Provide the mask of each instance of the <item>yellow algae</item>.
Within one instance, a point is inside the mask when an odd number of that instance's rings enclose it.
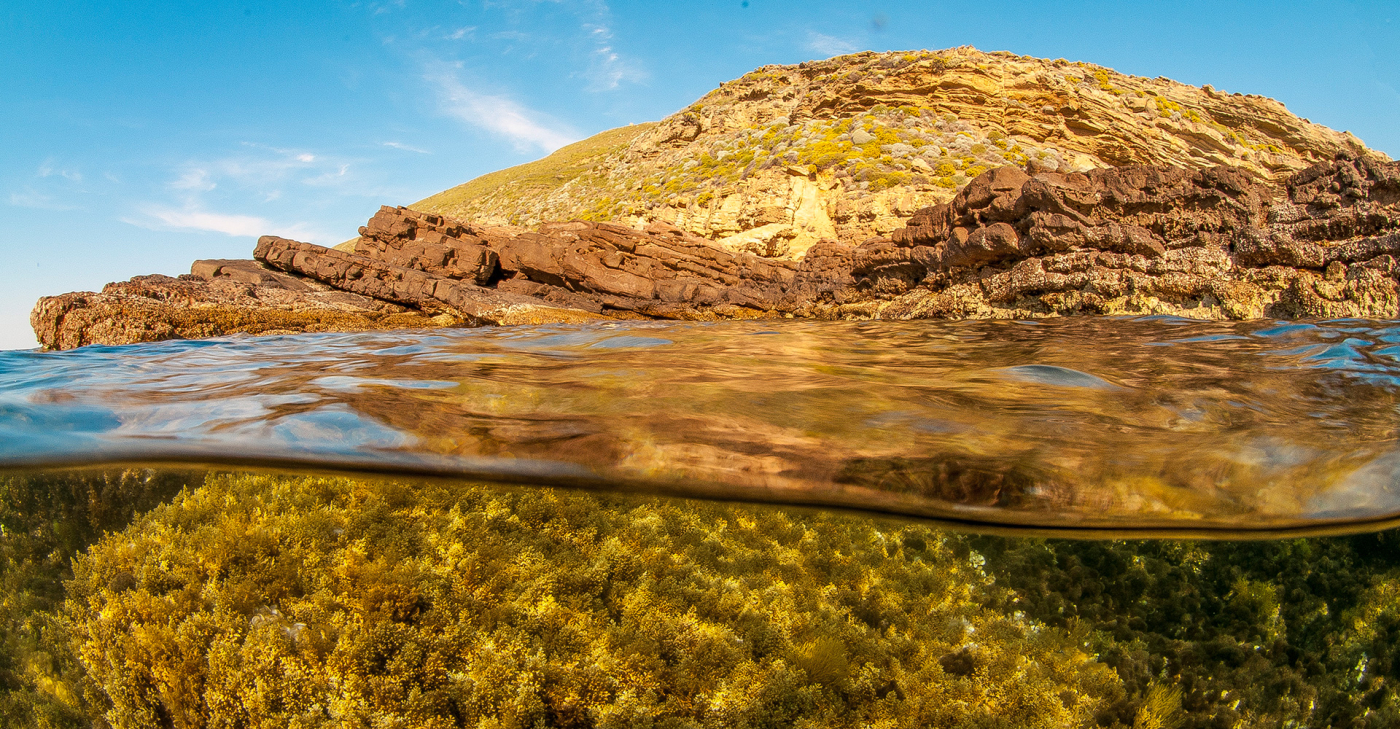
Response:
[[[1093,710],[1122,692],[1112,670],[1069,648],[1065,635],[986,608],[985,601],[997,589],[981,569],[949,548],[946,537],[925,526],[884,524],[850,517],[673,501],[615,499],[547,490],[504,491],[460,484],[394,484],[337,479],[216,476],[96,544],[77,564],[68,607],[77,654],[111,703],[105,718],[114,727],[369,724],[380,726],[958,726],[1055,727],[1092,725]],[[965,654],[946,671],[940,657]]]
[[[1069,541],[957,535],[922,525],[825,513],[456,483],[127,471],[0,479],[0,723],[19,726],[844,726],[1165,727],[1392,726],[1400,719],[1394,686],[1400,673],[1400,554],[1395,533],[1269,542]]]

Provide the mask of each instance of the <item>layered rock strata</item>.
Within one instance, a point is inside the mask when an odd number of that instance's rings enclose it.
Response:
[[[354,254],[273,237],[262,238],[254,257],[267,265],[347,290],[417,307],[444,307],[477,319],[491,320],[489,312],[507,304],[560,307],[590,312],[670,318],[741,317],[772,310],[793,278],[797,264],[729,252],[707,240],[664,224],[655,224],[642,231],[614,224],[577,221],[545,224],[533,231],[517,228],[478,226],[404,208],[383,208],[363,228]]]
[[[882,300],[877,315],[906,318],[1021,317],[1076,314],[1165,313],[1207,318],[1396,317],[1396,256],[1400,254],[1400,164],[1344,156],[1335,161],[1310,167],[1289,179],[1280,194],[1240,170],[1225,168],[1192,171],[1175,168],[1136,166],[1067,174],[1030,174],[1015,168],[1000,168],[978,178],[948,203],[922,211],[890,238],[867,241],[855,254],[852,270],[859,291]]]
[[[361,231],[354,253],[268,236],[259,241],[253,261],[200,261],[180,279],[152,276],[110,285],[101,293],[42,298],[31,319],[42,344],[51,348],[227,334],[576,321],[599,318],[715,319],[795,316],[830,318],[1023,318],[1083,314],[1167,314],[1206,318],[1400,317],[1396,257],[1400,255],[1400,164],[1346,154],[1296,173],[1279,187],[1236,168],[1185,169],[1160,166],[1132,166],[1076,172],[1030,172],[1011,165],[982,173],[947,203],[925,208],[893,235],[860,242],[820,241],[798,263],[737,252],[666,223],[653,223],[641,230],[611,223],[577,221],[542,224],[535,229],[480,225],[404,208],[382,208]]]
[[[140,276],[105,286],[101,292],[78,292],[40,299],[30,316],[38,340],[48,349],[68,349],[91,344],[119,345],[173,339],[194,339],[238,333],[263,335],[327,331],[357,331],[437,326],[460,321],[452,315],[441,316],[337,289],[311,280],[274,271],[248,260],[195,261],[191,274],[174,277],[159,275]]]
[[[565,148],[542,160],[488,175],[414,204],[415,209],[466,219],[528,225],[578,217],[622,223],[637,228],[664,221],[732,250],[797,260],[824,237],[857,242],[871,236],[893,234],[920,208],[951,200],[956,191],[983,171],[1010,164],[1040,172],[1076,172],[1127,165],[1161,165],[1192,169],[1229,166],[1276,184],[1294,172],[1342,153],[1386,159],[1354,137],[1299,118],[1273,99],[1124,74],[1094,64],[1036,58],[964,47],[935,51],[860,53],[788,66],[769,65],[726,83],[661,122],[614,129]]]

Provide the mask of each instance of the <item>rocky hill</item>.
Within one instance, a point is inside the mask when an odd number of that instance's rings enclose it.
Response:
[[[485,176],[411,205],[416,210],[484,223],[532,226],[546,221],[576,219],[611,221],[638,228],[659,221],[735,249],[768,257],[799,259],[816,241],[829,237],[853,244],[898,230],[919,209],[947,201],[972,178],[989,169],[1013,164],[1030,172],[1069,172],[1141,164],[1197,169],[1232,166],[1270,183],[1340,153],[1386,160],[1353,136],[1300,119],[1275,100],[1126,75],[1099,66],[962,47],[936,52],[861,53],[791,66],[766,66],[722,86],[661,122],[614,129],[565,148],[540,161]]]
[[[1400,165],[1344,134],[1299,119],[1273,100],[1115,74],[1101,67],[959,48],[937,53],[867,53],[787,67],[767,67],[721,87],[665,121],[608,131],[535,162],[488,175],[408,207],[385,207],[338,250],[265,235],[248,261],[197,261],[186,277],[151,276],[40,300],[30,318],[40,341],[50,348],[226,335],[644,318],[691,319],[802,317],[857,319],[1018,318],[1092,314],[1164,314],[1202,318],[1400,317]]]
[[[30,317],[40,341],[50,349],[227,334],[525,323],[628,318],[699,319],[806,317],[841,319],[1018,318],[1094,314],[1166,314],[1205,319],[1344,317],[1394,319],[1400,311],[1400,163],[1341,155],[1290,175],[1279,188],[1228,165],[1198,170],[1158,165],[1030,174],[1013,164],[985,171],[947,202],[922,210],[891,236],[869,238],[857,246],[829,238],[813,246],[799,262],[735,251],[660,220],[642,230],[608,222],[548,222],[533,228],[490,226],[402,208],[384,208],[367,223],[350,252],[264,235],[249,261],[198,261],[183,278],[141,277],[92,293],[42,298]]]

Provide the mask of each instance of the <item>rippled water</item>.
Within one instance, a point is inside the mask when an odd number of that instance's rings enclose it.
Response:
[[[1400,519],[1400,412],[1400,323],[1371,321],[1214,323],[1153,317],[1002,322],[808,322],[647,323],[248,338],[87,348],[62,353],[0,352],[0,465],[13,470],[107,464],[192,464],[441,477],[857,509],[989,530],[1032,533],[1255,536],[1383,528]]]

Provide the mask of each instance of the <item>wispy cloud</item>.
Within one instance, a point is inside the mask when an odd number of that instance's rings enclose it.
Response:
[[[191,168],[184,171],[178,179],[170,183],[171,189],[198,192],[207,192],[215,189],[218,185],[210,180],[209,170],[200,168]]]
[[[212,174],[230,178],[244,184],[258,185],[279,183],[300,172],[312,170],[318,166],[338,164],[306,151],[273,147],[246,141],[243,146],[252,150],[251,154],[233,155],[212,161],[207,166]]]
[[[235,188],[258,196],[265,200],[275,199],[281,195],[283,186],[296,183],[322,185],[333,179],[348,179],[353,163],[342,158],[326,157],[305,150],[287,149],[246,142],[241,145],[251,151],[209,160],[191,161],[176,169],[177,177],[165,186],[188,204],[204,194],[219,189]]]
[[[636,82],[644,80],[648,76],[638,64],[621,56],[614,48],[611,29],[608,25],[600,23],[584,23],[583,29],[594,46],[590,59],[590,66],[588,74],[593,90],[610,90],[618,88],[622,82]]]
[[[497,40],[515,41],[517,42],[528,41],[533,38],[530,34],[520,31],[509,30],[507,31],[499,31],[491,34],[490,39]]]
[[[56,211],[77,209],[77,206],[61,202],[52,196],[37,191],[27,186],[23,191],[9,193],[8,203],[12,206],[35,209]]]
[[[543,55],[564,62],[570,68],[570,76],[585,80],[585,91],[602,92],[616,90],[625,84],[643,82],[650,76],[642,62],[620,49],[613,32],[613,15],[606,0],[487,0],[486,7],[500,12],[509,27],[488,32],[483,26],[478,36],[476,27],[467,28],[462,35],[501,45],[503,53],[530,60]],[[572,15],[574,23],[559,26],[555,16],[560,13]],[[456,39],[456,32],[448,38]]]
[[[405,151],[423,154],[430,154],[427,150],[422,149],[403,144],[395,141],[382,142],[383,146]]]
[[[254,216],[222,214],[196,210],[176,210],[156,208],[146,208],[142,212],[165,227],[177,229],[215,232],[233,236],[245,236],[252,237],[267,234],[274,225],[264,218]]]
[[[809,30],[806,48],[826,56],[834,56],[852,53],[860,48],[852,41],[833,36],[824,34]]]
[[[303,184],[314,186],[327,186],[337,184],[346,178],[350,165],[344,164],[334,171],[328,171],[318,176],[307,178],[302,180]]]
[[[24,185],[21,189],[13,190],[8,194],[8,204],[17,207],[56,211],[81,209],[72,201],[90,192],[89,186],[84,184],[84,176],[76,170],[60,168],[51,157],[39,165],[29,183]]]
[[[476,26],[464,26],[450,33],[445,36],[447,40],[456,40],[471,39],[475,36]]]
[[[159,230],[173,230],[217,233],[233,237],[256,237],[270,234],[282,236],[298,240],[328,244],[334,242],[333,238],[322,233],[314,226],[304,223],[281,223],[259,216],[213,212],[199,207],[174,208],[157,206],[144,206],[138,210],[138,215],[121,217],[122,222],[144,228]]]
[[[172,177],[164,186],[166,200],[136,204],[132,214],[122,219],[125,223],[156,230],[202,231],[237,237],[254,237],[267,234],[277,234],[315,242],[332,242],[305,223],[286,223],[267,217],[228,211],[255,209],[280,199],[288,186],[341,187],[347,184],[352,169],[350,161],[325,156],[302,149],[285,149],[254,143],[244,143],[241,150],[220,158],[188,161],[172,170]]]
[[[79,171],[71,170],[57,169],[52,160],[47,160],[41,164],[37,171],[38,176],[42,178],[55,176],[59,176],[72,182],[80,182],[84,179],[82,175]]]
[[[445,68],[429,73],[428,80],[437,87],[444,112],[468,124],[508,138],[519,149],[524,150],[533,147],[549,152],[580,139],[578,135],[540,114],[504,97],[478,93],[468,88]]]

